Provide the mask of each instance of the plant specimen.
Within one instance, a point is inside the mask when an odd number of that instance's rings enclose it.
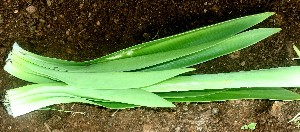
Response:
[[[257,123],[252,123],[254,122],[251,123],[247,125],[242,126],[241,129],[244,130],[255,130],[256,128]]]
[[[299,87],[300,67],[296,66],[250,71],[228,73],[210,74],[199,74],[192,75],[187,73],[196,69],[188,67],[205,62],[220,56],[225,55],[252,45],[280,31],[280,28],[262,28],[247,30],[251,27],[261,22],[273,14],[272,12],[267,12],[234,19],[216,24],[196,29],[179,34],[148,42],[124,49],[108,55],[88,61],[78,62],[63,60],[41,56],[25,50],[15,43],[6,61],[5,70],[12,75],[26,81],[34,83],[30,85],[8,90],[6,91],[4,103],[9,114],[15,117],[28,113],[35,110],[55,104],[77,102],[86,103],[113,109],[118,109],[131,108],[143,106],[150,107],[176,107],[172,102],[205,102],[244,99],[299,100],[300,95],[291,91],[287,90],[281,87]]]

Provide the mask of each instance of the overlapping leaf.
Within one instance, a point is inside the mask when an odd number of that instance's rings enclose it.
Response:
[[[181,76],[159,83],[160,84],[150,86],[142,89],[153,92],[160,92],[183,91],[195,90],[214,89],[230,88],[251,87],[300,87],[300,66],[294,66],[290,67],[284,67],[269,69],[259,70],[247,71],[227,73],[211,74],[196,75],[188,76]]]
[[[193,30],[183,33],[160,39],[138,45],[131,47],[91,61],[83,62],[70,62],[63,60],[56,59],[44,57],[31,53],[20,48],[19,46],[15,45],[14,48],[17,52],[20,52],[36,64],[42,66],[52,69],[52,68],[71,71],[78,68],[77,66],[87,65],[89,66],[91,62],[91,70],[95,67],[100,68],[97,72],[101,72],[101,67],[106,66],[109,68],[102,68],[104,72],[105,71],[115,69],[114,71],[124,71],[135,70],[131,68],[118,70],[117,67],[110,68],[110,66],[118,66],[118,64],[124,65],[127,64],[135,64],[137,59],[138,61],[145,60],[145,62],[150,62],[153,64],[144,65],[140,64],[141,66],[134,69],[138,69],[150,66],[170,60],[177,58],[177,53],[175,53],[168,59],[150,59],[148,60],[144,57],[138,58],[132,61],[128,60],[120,61],[109,64],[102,64],[98,62],[105,62],[113,60],[120,59],[135,57],[140,56],[162,52],[166,52],[174,50],[182,49],[195,46],[202,47],[202,48],[196,50],[200,51],[206,48],[214,45],[218,42],[234,35],[262,21],[275,13],[271,12],[263,13],[234,19],[228,21],[205,27]],[[152,56],[155,57],[164,57],[165,53]],[[185,52],[185,55],[194,53],[190,51],[191,52]],[[179,57],[184,55],[180,53]],[[86,67],[82,69],[87,70]],[[202,44],[207,46],[201,46]]]
[[[130,108],[142,106],[153,107],[171,107],[175,106],[170,102],[200,102],[219,101],[237,99],[263,99],[286,100],[299,100],[300,96],[297,94],[282,88],[273,88],[276,87],[296,87],[300,86],[299,80],[300,76],[300,67],[292,67],[262,70],[244,72],[180,76],[177,75],[194,70],[186,67],[204,62],[249,46],[262,40],[271,35],[280,31],[280,28],[261,28],[247,31],[243,31],[262,21],[273,14],[272,12],[268,12],[259,14],[243,17],[201,28],[134,46],[93,60],[82,62],[69,61],[45,57],[32,53],[21,48],[18,44],[14,44],[12,52],[8,56],[4,70],[13,75],[19,78],[30,82],[39,83],[9,90],[7,91],[4,103],[9,113],[14,116],[22,115],[40,108],[55,104],[77,102],[86,103],[114,109]],[[240,88],[242,87],[264,87],[262,88]],[[261,93],[269,93],[266,95]]]

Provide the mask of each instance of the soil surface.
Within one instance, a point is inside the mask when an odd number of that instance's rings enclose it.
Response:
[[[236,71],[296,65],[296,62],[291,59],[295,57],[292,47],[293,44],[300,46],[300,0],[240,0],[235,2],[228,0],[202,0],[196,1],[180,0],[93,0],[2,0],[0,3],[0,66],[4,66],[6,57],[15,41],[19,42],[25,49],[41,55],[64,59],[81,61],[99,57],[127,47],[151,40],[164,37],[207,25],[243,16],[269,11],[273,11],[277,14],[255,27],[282,27],[281,32],[253,46],[226,56],[195,66],[198,73],[212,73]],[[178,103],[176,108],[169,109],[147,108],[143,107],[134,109],[120,110],[116,111],[94,106],[82,104],[65,104],[54,106],[58,109],[74,111],[72,113],[53,111],[38,111],[15,118],[8,115],[3,106],[0,106],[0,132],[52,132],[115,131],[142,131],[147,132],[158,131],[162,132],[207,131],[248,131],[240,129],[244,125],[253,122],[257,123],[256,131],[292,132],[300,131],[294,123],[287,122],[300,111],[300,101],[289,102],[260,100],[238,100],[232,101],[205,103]],[[0,68],[0,92],[24,85],[28,83],[11,76]]]

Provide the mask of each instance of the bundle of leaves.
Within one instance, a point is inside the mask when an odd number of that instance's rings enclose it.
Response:
[[[220,56],[245,48],[258,42],[280,31],[280,28],[262,28],[247,30],[275,13],[269,12],[243,17],[196,29],[179,34],[148,42],[124,49],[108,55],[93,60],[82,62],[76,62],[41,56],[25,50],[15,43],[6,61],[5,70],[12,75],[23,80],[34,83],[30,85],[8,90],[6,91],[4,103],[9,114],[15,117],[55,104],[78,102],[101,106],[113,109],[120,109],[144,106],[149,107],[175,107],[172,102],[203,102],[245,99],[300,100],[300,95],[287,90],[281,87],[299,87],[300,67],[296,66],[250,71],[227,73],[211,74],[184,74],[194,70],[194,68],[186,68],[194,65],[205,62]]]

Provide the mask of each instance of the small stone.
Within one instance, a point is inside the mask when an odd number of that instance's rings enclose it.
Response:
[[[70,31],[68,29],[66,32],[67,37],[68,36],[70,35]]]
[[[119,19],[113,19],[113,20],[116,25],[119,21]]]
[[[188,109],[189,108],[185,105],[182,107],[184,111],[187,111]]]
[[[81,10],[83,8],[84,4],[80,4],[79,7]]]
[[[28,6],[26,9],[26,11],[30,14],[34,13],[36,11],[36,7],[34,6]]]
[[[18,10],[14,10],[15,15],[17,12],[18,14]]]
[[[217,115],[219,113],[219,109],[217,108],[213,108],[212,110],[212,114]]]
[[[244,61],[242,61],[241,64],[241,66],[245,66],[246,62]]]
[[[237,52],[234,52],[228,56],[231,57],[229,58],[236,59],[240,57],[240,51],[235,51]]]
[[[100,21],[97,21],[96,24],[98,26],[100,26]]]
[[[47,0],[47,5],[50,6],[51,6],[52,2],[51,0]]]

